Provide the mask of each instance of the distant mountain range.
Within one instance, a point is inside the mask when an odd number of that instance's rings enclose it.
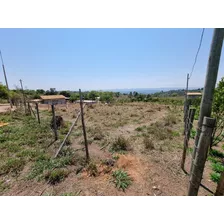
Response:
[[[114,92],[127,93],[134,92],[134,91],[139,93],[146,94],[151,94],[163,91],[164,92],[172,90],[181,90],[186,88],[132,88],[130,89],[115,89],[99,90],[102,91],[109,91]],[[196,87],[194,88],[189,88],[189,90],[198,89],[202,87]]]

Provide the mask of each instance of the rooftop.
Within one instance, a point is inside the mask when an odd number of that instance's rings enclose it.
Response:
[[[66,97],[62,95],[44,95],[39,97],[42,99],[45,100],[54,100],[65,99]]]
[[[203,94],[199,92],[188,92],[187,95],[190,96],[201,96]]]

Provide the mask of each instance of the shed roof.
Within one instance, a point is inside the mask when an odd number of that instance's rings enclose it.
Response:
[[[188,92],[187,95],[190,96],[201,96],[203,94],[199,92]]]
[[[42,99],[45,100],[54,100],[65,99],[66,97],[62,95],[44,95],[39,97]]]

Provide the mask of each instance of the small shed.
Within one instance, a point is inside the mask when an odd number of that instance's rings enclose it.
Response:
[[[44,95],[39,97],[41,98],[43,103],[46,104],[51,105],[62,104],[66,104],[66,97],[62,95]]]
[[[198,98],[202,96],[202,93],[200,92],[188,92],[187,95],[187,99],[193,99]]]
[[[83,103],[90,104],[95,104],[97,102],[93,100],[82,100]],[[80,100],[77,100],[74,102],[79,103],[80,103]]]

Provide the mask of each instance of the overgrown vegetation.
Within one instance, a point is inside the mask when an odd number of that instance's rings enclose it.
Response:
[[[111,150],[116,152],[119,151],[127,151],[131,150],[131,147],[128,140],[121,136],[117,137],[113,142],[111,148]]]

